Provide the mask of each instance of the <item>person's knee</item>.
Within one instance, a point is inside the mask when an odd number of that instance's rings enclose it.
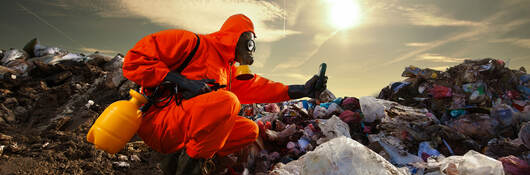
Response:
[[[223,101],[223,106],[225,106],[229,111],[232,115],[235,115],[239,112],[240,108],[240,103],[236,95],[229,91],[221,90],[216,93],[218,98],[223,99],[220,101]]]

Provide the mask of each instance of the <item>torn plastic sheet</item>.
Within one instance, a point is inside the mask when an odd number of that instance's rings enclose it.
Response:
[[[318,140],[316,144],[319,144],[331,139],[342,136],[347,136],[345,137],[351,138],[351,136],[349,130],[349,126],[345,123],[338,117],[333,115],[330,119],[326,120],[320,120],[323,121],[318,124],[318,125],[325,136],[325,137]]]
[[[444,175],[444,174],[451,175],[457,174],[462,175],[504,175],[503,164],[499,161],[479,153],[473,150],[471,150],[462,156],[451,156],[446,158],[442,157],[439,157],[435,159],[429,158],[427,162],[422,162],[414,163],[413,166],[419,169],[424,169],[425,174],[433,175],[437,174]]]
[[[306,174],[319,175],[330,175],[363,174],[370,175],[374,174],[381,175],[402,175],[409,174],[407,168],[397,168],[379,155],[355,140],[341,136],[331,140],[315,148],[316,149],[307,153],[298,159],[287,164],[278,163],[270,174],[279,175],[302,175]]]

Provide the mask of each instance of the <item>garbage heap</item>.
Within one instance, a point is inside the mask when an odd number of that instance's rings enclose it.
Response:
[[[530,156],[530,129],[529,76],[524,68],[517,70],[510,70],[502,60],[490,59],[468,60],[443,72],[430,69],[421,69],[414,66],[407,67],[403,73],[404,81],[392,83],[383,89],[377,98],[367,96],[358,98],[354,97],[337,98],[329,91],[322,92],[321,103],[317,103],[313,100],[301,100],[275,104],[265,104],[243,105],[241,114],[255,120],[260,128],[260,136],[253,159],[256,164],[248,165],[249,171],[258,174],[262,173],[283,174],[355,174],[361,172],[372,174],[502,174],[525,174],[530,172],[529,162]],[[367,167],[379,167],[380,172],[370,171]],[[361,148],[359,143],[369,148],[375,155]],[[349,149],[359,149],[353,154]],[[380,160],[378,156],[383,157],[387,162]],[[351,142],[343,137],[355,140]]]
[[[240,152],[228,156],[234,163],[221,171],[231,174],[442,174],[529,174],[530,126],[529,77],[524,68],[517,70],[509,70],[502,60],[485,59],[472,61],[466,61],[443,72],[411,66],[406,68],[403,74],[407,79],[384,88],[378,97],[335,97],[329,89],[321,93],[318,104],[314,99],[296,100],[280,103],[243,105],[240,114],[254,120],[261,130],[258,140]],[[162,155],[151,150],[137,136],[115,155],[105,153],[86,141],[86,133],[103,109],[114,101],[128,98],[128,90],[139,87],[124,78],[121,71],[123,56],[119,54],[113,57],[98,53],[88,54],[71,53],[61,48],[41,46],[37,40],[32,40],[22,49],[0,50],[0,168],[0,174],[161,174],[158,166]]]
[[[115,101],[128,98],[128,90],[137,86],[122,76],[122,69],[123,55],[119,54],[113,57],[98,53],[85,54],[71,53],[64,49],[40,45],[36,39],[29,42],[24,49],[13,49],[0,50],[0,174],[161,174],[157,166],[159,155],[152,151],[136,137],[121,151],[115,155],[108,154],[100,150],[96,150],[92,144],[86,141],[86,134],[89,128],[105,107]]]

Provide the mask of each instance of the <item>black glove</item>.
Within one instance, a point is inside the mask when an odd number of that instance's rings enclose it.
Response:
[[[317,89],[317,85],[319,77],[318,75],[314,75],[311,79],[306,82],[305,85],[289,85],[288,88],[288,94],[291,99],[296,99],[304,97],[307,97],[314,98],[327,88],[327,76],[324,76],[323,82],[321,86],[321,88]]]
[[[169,72],[164,79],[164,81],[168,81],[177,85],[179,91],[181,92],[184,99],[189,99],[198,95],[206,93],[212,91],[212,90],[208,84],[212,84],[216,81],[213,79],[191,80],[177,73],[171,72]]]

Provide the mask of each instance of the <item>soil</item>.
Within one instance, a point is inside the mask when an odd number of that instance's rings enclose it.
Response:
[[[84,62],[65,61],[55,65],[50,65],[39,62],[30,63],[36,67],[31,70],[27,76],[17,76],[15,80],[11,75],[5,74],[0,80],[0,174],[161,174],[159,167],[160,154],[151,150],[136,137],[130,142],[118,153],[114,155],[95,149],[93,145],[86,140],[86,134],[91,126],[105,107],[115,101],[128,98],[128,90],[137,86],[133,83],[123,78],[118,77],[118,81],[111,75],[122,68],[112,68],[112,62],[116,59],[124,59],[119,55],[110,60],[103,60]],[[94,101],[92,106],[89,101]]]

